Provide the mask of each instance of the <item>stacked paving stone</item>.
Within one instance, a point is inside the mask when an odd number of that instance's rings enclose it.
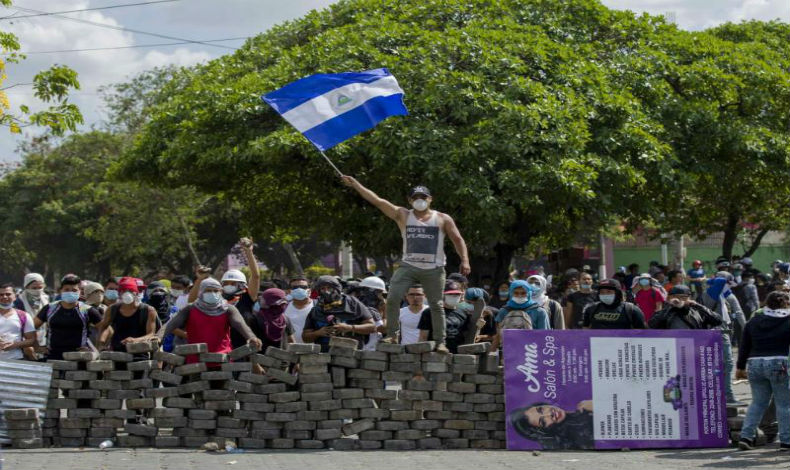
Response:
[[[53,389],[46,417],[57,422],[45,444],[95,446],[107,439],[114,439],[119,447],[200,447],[208,443],[251,449],[386,449],[397,450],[451,448],[505,448],[503,376],[496,356],[487,354],[489,343],[461,346],[456,355],[436,353],[433,341],[406,345],[380,343],[376,351],[360,351],[354,338],[332,337],[326,354],[315,344],[290,344],[287,349],[271,347],[261,354],[248,344],[227,354],[208,353],[205,344],[180,345],[171,353],[156,351],[151,360],[133,362],[133,354],[150,352],[157,344],[139,343],[128,345],[128,352],[68,353],[64,361],[53,361]]]
[[[41,424],[39,418],[39,413],[38,409],[30,408],[24,409],[10,409],[4,411],[4,418],[8,436],[11,440],[12,447],[26,449],[39,448],[43,446]]]

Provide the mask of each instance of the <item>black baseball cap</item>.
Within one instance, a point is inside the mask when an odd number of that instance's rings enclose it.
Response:
[[[419,185],[412,188],[409,193],[409,198],[413,198],[418,195],[423,195],[427,197],[431,197],[431,195],[430,191],[427,187],[422,185]]]

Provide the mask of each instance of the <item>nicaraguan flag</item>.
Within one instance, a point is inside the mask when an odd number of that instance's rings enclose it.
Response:
[[[369,71],[332,74],[317,74],[300,79],[272,92],[262,96],[263,100],[272,107],[320,150],[324,151],[364,131],[372,128],[379,122],[392,115],[407,115],[408,112],[403,102],[403,92],[396,80],[385,67]]]

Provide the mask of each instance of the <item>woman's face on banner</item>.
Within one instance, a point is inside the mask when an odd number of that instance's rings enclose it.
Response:
[[[566,414],[565,410],[555,406],[547,405],[538,405],[529,408],[523,412],[532,427],[548,428],[555,424],[560,423],[565,420]]]

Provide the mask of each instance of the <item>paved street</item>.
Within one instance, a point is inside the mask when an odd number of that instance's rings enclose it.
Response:
[[[654,470],[712,468],[730,468],[787,469],[790,464],[790,453],[779,453],[776,443],[752,452],[740,452],[734,449],[698,449],[643,451],[545,452],[535,455],[529,452],[487,451],[370,451],[336,452],[328,450],[316,451],[251,451],[238,454],[207,453],[195,450],[120,449],[116,448],[106,451],[94,449],[72,449],[4,450],[4,470],[87,470],[125,470],[214,470],[220,468],[239,470],[258,470],[342,468],[348,470],[381,468],[385,463],[394,469],[405,470],[510,468],[520,469],[540,466],[540,470],[561,470],[627,469]],[[742,383],[735,386],[738,397],[748,401],[749,384]]]

